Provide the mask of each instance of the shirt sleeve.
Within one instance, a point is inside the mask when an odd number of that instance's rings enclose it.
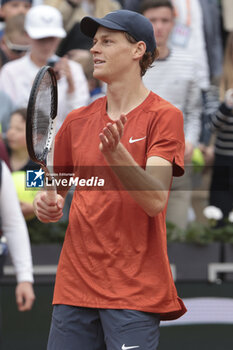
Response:
[[[6,237],[9,250],[16,273],[17,282],[22,282],[24,281],[33,282],[33,273],[32,260],[29,237],[26,224],[21,210],[10,172],[6,164],[2,161],[2,180],[0,196],[1,217],[2,225],[2,230],[5,237]]]
[[[173,176],[182,176],[184,173],[184,155],[185,143],[183,125],[183,116],[181,111],[177,109],[172,106],[172,108],[166,107],[167,108],[162,108],[158,111],[153,119],[150,127],[148,139],[147,154],[147,158],[154,156],[158,156],[167,160],[173,165]]]

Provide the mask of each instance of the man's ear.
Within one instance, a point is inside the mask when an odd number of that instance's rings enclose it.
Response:
[[[135,59],[141,59],[145,53],[146,51],[146,46],[145,42],[141,41],[140,41],[136,43],[135,46],[133,55]]]

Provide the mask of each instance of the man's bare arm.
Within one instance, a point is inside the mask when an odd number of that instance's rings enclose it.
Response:
[[[108,123],[100,135],[100,149],[106,160],[118,177],[123,185],[134,199],[144,210],[149,216],[156,216],[159,212],[163,210],[166,204],[171,183],[172,177],[172,164],[168,161],[160,157],[150,157],[147,161],[146,168],[145,170],[140,167],[120,141],[126,120],[125,116],[121,115],[120,119],[114,124]]]

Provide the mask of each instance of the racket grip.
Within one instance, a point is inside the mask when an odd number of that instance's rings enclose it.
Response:
[[[49,200],[50,201],[56,203],[57,201],[57,192],[55,184],[53,183],[53,179],[50,174],[47,170],[46,168],[46,173],[48,185],[45,187],[46,193],[47,191],[47,196]]]
[[[49,201],[54,202],[56,203],[57,201],[57,193],[56,188],[49,188],[51,189],[47,190],[47,196],[49,200]]]

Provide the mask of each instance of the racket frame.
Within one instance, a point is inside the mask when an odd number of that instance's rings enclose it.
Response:
[[[53,182],[53,176],[51,176],[50,172],[47,164],[46,166],[45,160],[54,159],[51,155],[55,137],[55,119],[57,115],[57,103],[58,99],[57,90],[57,81],[55,73],[52,67],[47,66],[43,66],[39,71],[36,76],[34,80],[33,85],[31,90],[27,109],[26,132],[26,140],[28,152],[31,160],[35,162],[41,166],[50,184],[54,183]],[[54,102],[52,107],[50,110],[50,123],[47,141],[42,155],[39,159],[35,154],[33,144],[33,131],[32,133],[33,125],[33,118],[35,107],[35,103],[40,84],[44,77],[47,72],[49,73],[51,79],[52,85],[53,100]],[[50,185],[50,189],[47,193],[52,201],[55,201],[56,195],[56,188],[54,184]]]

